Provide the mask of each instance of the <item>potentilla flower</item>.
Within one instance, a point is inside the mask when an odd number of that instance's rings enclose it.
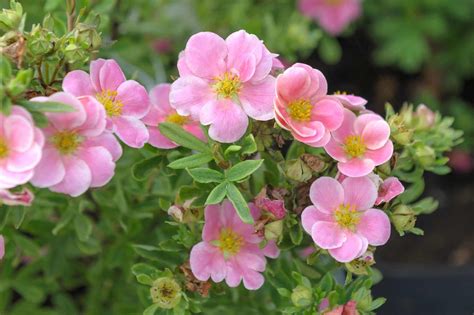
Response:
[[[339,171],[347,176],[354,177],[358,177],[368,175],[375,167],[388,161],[391,157],[393,153],[393,142],[389,140],[390,134],[390,128],[386,121],[378,115],[370,113],[357,116],[352,112],[346,109],[344,111],[344,120],[341,126],[333,132],[331,139],[324,147],[328,154],[336,160],[339,161],[338,166]]]
[[[212,32],[202,32],[194,35],[188,40],[185,50],[180,54],[178,65],[180,77],[172,84],[170,96],[170,103],[180,115],[186,116],[190,115],[204,125],[210,125],[209,136],[216,141],[227,143],[233,142],[241,138],[246,131],[248,124],[248,116],[257,120],[265,121],[273,118],[273,100],[275,93],[275,79],[270,73],[274,64],[274,56],[255,35],[251,35],[242,30],[229,35],[225,40]]]
[[[376,200],[375,205],[379,205],[383,202],[387,203],[388,202],[399,195],[404,192],[404,187],[397,177],[387,177],[383,182],[378,189],[378,196]]]
[[[331,177],[321,177],[311,184],[310,197],[313,205],[306,208],[302,214],[302,224],[305,231],[311,235],[316,245],[323,249],[327,249],[330,255],[339,262],[348,262],[361,256],[366,252],[368,245],[377,246],[384,245],[390,237],[390,222],[388,217],[383,211],[372,208],[377,197],[377,189],[372,180],[367,177],[347,178],[341,183]]]
[[[274,242],[269,242],[269,248],[262,249],[258,246],[264,239],[255,233],[254,225],[243,223],[236,213],[235,209],[229,200],[225,200],[221,205],[208,205],[205,210],[205,222],[202,234],[203,241],[195,245],[191,250],[190,261],[191,270],[196,278],[201,281],[206,281],[210,278],[215,282],[220,282],[225,279],[226,283],[231,287],[237,287],[242,280],[246,289],[255,290],[261,287],[264,282],[264,277],[260,274],[265,270],[266,262],[265,256],[276,258],[280,252]],[[253,204],[248,204],[255,219],[260,216],[259,211]]]
[[[0,205],[5,204],[5,205],[14,206],[20,205],[23,206],[31,206],[32,203],[34,199],[34,197],[33,193],[29,190],[25,188],[24,187],[21,191],[17,192],[12,192],[8,190],[2,189],[0,189]]]
[[[277,77],[276,90],[277,96],[275,100],[275,118],[281,127],[290,131],[296,140],[315,147],[320,147],[326,145],[330,138],[330,131],[333,131],[340,127],[343,120],[343,108],[339,101],[333,97],[327,96],[327,83],[325,78],[320,71],[312,68],[307,65],[298,63],[287,69]]]
[[[35,174],[31,181],[33,185],[43,188],[47,186],[50,190],[75,196],[81,195],[90,187],[102,187],[114,176],[115,162],[122,154],[121,146],[113,135],[105,130],[106,120],[104,107],[91,96],[86,96],[77,98],[70,94],[63,92],[59,92],[47,97],[38,97],[31,100],[39,102],[50,101],[63,103],[73,107],[75,111],[64,113],[46,113],[49,123],[47,127],[43,129],[46,139],[42,158],[35,170]]]
[[[111,59],[106,60],[102,59],[98,59],[90,63],[90,75],[83,71],[77,70],[68,73],[64,79],[63,84],[63,90],[78,97],[89,95],[94,97],[104,107],[107,118],[107,129],[113,132],[126,144],[131,147],[138,148],[142,147],[148,140],[149,135],[145,126],[141,120],[148,112],[150,107],[148,95],[146,90],[142,85],[135,81],[126,79],[120,67],[115,60]]]
[[[41,131],[35,127],[31,116],[28,111],[19,106],[13,106],[10,115],[6,116],[0,112],[0,189],[9,189],[27,182],[33,177],[34,169],[41,159],[42,152],[42,148],[44,144],[44,137]]]
[[[352,94],[348,94],[344,92],[337,92],[332,95],[332,96],[338,99],[341,104],[346,108],[352,111],[360,111],[365,109],[365,105],[367,104],[367,100],[359,96],[354,95]]]
[[[339,35],[348,25],[359,17],[361,13],[361,5],[360,0],[299,0],[299,6],[300,12],[304,15],[313,19],[327,32],[332,35]]]
[[[202,131],[198,121],[193,120],[191,116],[182,116],[177,113],[175,109],[170,106],[169,102],[170,84],[159,84],[150,91],[150,97],[151,107],[149,112],[143,119],[143,121],[147,126],[150,137],[148,142],[153,146],[164,149],[176,148],[178,145],[170,140],[159,132],[158,125],[163,122],[170,122],[178,124],[182,126],[184,130],[205,141],[206,138]]]

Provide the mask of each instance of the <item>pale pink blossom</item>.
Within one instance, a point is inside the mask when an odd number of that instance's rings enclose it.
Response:
[[[8,189],[28,182],[33,177],[34,169],[41,159],[42,152],[42,148],[44,144],[44,137],[41,131],[35,127],[31,115],[23,108],[19,106],[13,106],[10,115],[6,116],[0,112],[0,189]]]
[[[34,197],[33,193],[29,190],[25,188],[18,192],[12,192],[8,190],[0,189],[0,205],[3,204],[11,206],[15,206],[19,205],[24,206],[31,206],[32,203],[34,199]]]
[[[59,92],[47,97],[38,97],[31,100],[39,102],[50,101],[64,103],[74,108],[74,112],[58,113],[46,113],[49,122],[48,126],[42,129],[47,139],[44,147],[42,159],[36,168],[34,176],[31,181],[33,185],[43,188],[48,187],[50,190],[75,196],[81,195],[90,187],[102,187],[114,176],[115,162],[122,154],[121,146],[113,135],[105,130],[106,121],[104,108],[94,97],[86,96],[77,98],[69,93]]]
[[[170,140],[159,132],[158,125],[163,122],[172,122],[180,125],[187,131],[202,140],[205,140],[206,138],[202,131],[198,121],[193,120],[190,116],[182,116],[177,113],[175,109],[170,106],[169,102],[170,84],[159,84],[150,91],[150,97],[151,107],[149,112],[142,120],[147,126],[150,137],[148,142],[153,146],[158,148],[167,149],[176,148],[178,145]]]
[[[90,74],[80,70],[76,70],[68,73],[64,79],[63,84],[63,90],[78,97],[88,95],[92,96],[101,103],[105,110],[107,118],[107,130],[114,132],[124,143],[131,147],[138,148],[142,147],[148,140],[149,135],[145,126],[141,120],[148,112],[150,107],[148,95],[146,89],[140,84],[133,80],[127,80],[120,67],[115,60],[111,59],[106,60],[102,59],[98,59],[91,62],[90,67]]]
[[[341,126],[336,130],[332,132],[331,140],[325,145],[325,149],[330,156],[338,161],[338,168],[340,172],[347,176],[354,177],[365,176],[374,170],[375,166],[381,165],[389,160],[393,153],[393,142],[389,140],[390,134],[390,128],[387,122],[383,118],[378,115],[369,113],[357,116],[352,112],[346,109],[344,111],[344,120]]]
[[[378,189],[378,196],[376,200],[375,205],[378,205],[384,202],[386,203],[390,201],[399,195],[404,192],[404,187],[397,177],[387,177],[389,178],[385,179]]]
[[[248,117],[258,120],[265,121],[273,118],[273,100],[275,93],[275,79],[270,74],[275,61],[274,56],[256,36],[242,30],[230,34],[225,40],[212,32],[203,32],[193,35],[188,41],[184,50],[180,55],[178,62],[179,78],[172,84],[170,96],[170,103],[181,116],[190,116],[205,125],[209,125],[209,136],[218,142],[230,143],[238,140],[245,134],[249,122]]]
[[[365,110],[365,105],[367,104],[367,100],[359,96],[354,95],[352,94],[340,93],[336,93],[332,95],[332,96],[338,99],[341,104],[346,108],[352,111],[360,111]]]
[[[3,259],[3,258],[5,254],[5,249],[4,238],[1,234],[0,236],[0,260]]]
[[[190,266],[195,277],[201,281],[207,281],[210,277],[215,283],[225,280],[228,286],[237,287],[243,279],[244,287],[250,290],[256,290],[264,284],[264,277],[260,274],[265,270],[266,262],[265,256],[273,258],[278,257],[279,251],[275,242],[270,242],[263,250],[258,246],[264,239],[257,234],[253,225],[244,223],[239,218],[234,207],[227,199],[220,205],[208,205],[205,210],[205,222],[202,234],[203,241],[197,244],[192,248],[190,256]],[[252,204],[248,204],[255,219],[260,216],[259,209]]]
[[[341,184],[335,179],[328,177],[321,177],[311,184],[310,197],[313,205],[306,208],[302,214],[302,224],[305,231],[311,235],[316,245],[323,249],[327,249],[330,255],[339,262],[348,262],[361,256],[366,252],[368,245],[377,246],[384,245],[390,237],[390,222],[388,217],[383,211],[373,208],[377,195],[377,189],[372,180],[367,177],[347,178]]]
[[[325,78],[320,71],[312,68],[307,65],[298,63],[287,69],[277,77],[276,90],[277,94],[274,107],[276,120],[281,127],[290,131],[296,140],[315,147],[320,147],[326,145],[330,139],[330,132],[335,130],[340,127],[343,120],[343,108],[339,101],[335,98],[327,95],[327,83]]]
[[[329,306],[329,301],[326,297],[320,304],[318,308],[320,312],[324,315],[359,315],[359,313],[356,308],[357,306],[357,302],[353,300],[348,301],[345,305],[340,305],[331,310],[328,310]]]
[[[332,35],[337,35],[344,31],[347,26],[361,15],[361,5],[360,0],[299,0],[299,6],[300,12],[304,15],[313,19],[327,32]]]

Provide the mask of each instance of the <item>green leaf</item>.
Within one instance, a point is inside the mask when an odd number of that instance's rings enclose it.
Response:
[[[131,269],[132,273],[136,276],[137,276],[140,274],[145,274],[150,276],[158,272],[158,269],[150,265],[143,263],[138,263],[134,265],[133,265]]]
[[[153,304],[151,305],[146,309],[145,310],[143,313],[143,315],[154,315],[157,310],[159,307],[159,305],[157,304]]]
[[[368,310],[368,311],[372,311],[380,307],[386,302],[386,298],[380,297],[374,300],[373,300]]]
[[[213,160],[213,156],[209,153],[205,152],[203,153],[199,153],[176,160],[171,163],[167,166],[173,169],[179,169],[192,168],[200,166]]]
[[[160,164],[162,160],[162,156],[161,155],[157,155],[143,160],[136,163],[132,166],[132,175],[134,179],[138,181],[145,181],[154,169],[158,169]]]
[[[196,137],[184,130],[182,127],[174,123],[166,122],[159,124],[159,129],[162,134],[171,140],[179,144],[184,147],[198,151],[203,152],[210,152],[210,148],[202,141]]]
[[[319,286],[324,292],[330,292],[332,289],[334,285],[334,280],[331,274],[329,272],[325,274],[320,281]]]
[[[205,204],[207,205],[220,203],[224,198],[226,194],[227,190],[227,182],[222,182],[222,183],[216,186],[210,193],[206,200]]]
[[[258,169],[262,164],[264,160],[262,159],[260,160],[247,160],[239,163],[230,168],[226,173],[226,178],[230,181],[238,181],[243,179],[250,175]]]
[[[289,289],[283,288],[277,288],[278,293],[282,296],[286,297],[290,297],[291,295],[291,291],[287,290]]]
[[[153,283],[153,279],[149,276],[145,274],[140,274],[136,276],[137,281],[142,284],[146,285],[150,285],[150,287]]]
[[[74,220],[74,227],[77,235],[80,241],[84,242],[88,240],[92,232],[92,223],[90,219],[86,216],[81,214],[77,214]]]
[[[241,152],[243,154],[251,154],[256,152],[257,150],[257,145],[254,136],[251,134],[248,135],[248,136],[244,138],[241,144],[242,147]]]
[[[253,224],[254,222],[253,218],[250,212],[250,210],[246,201],[238,189],[234,184],[230,183],[227,186],[227,196],[232,203],[235,208],[237,212],[237,213],[243,222],[249,224]]]
[[[223,174],[215,170],[206,168],[196,168],[192,169],[187,169],[188,172],[194,180],[201,183],[221,182],[225,179],[224,178]]]
[[[21,100],[17,103],[24,107],[29,111],[38,112],[74,112],[75,110],[72,106],[62,103],[49,101],[45,102],[39,102],[23,100]]]

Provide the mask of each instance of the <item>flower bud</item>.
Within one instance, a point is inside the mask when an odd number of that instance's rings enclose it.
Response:
[[[436,114],[425,105],[421,104],[417,107],[416,112],[416,116],[418,119],[418,127],[423,129],[427,129],[433,126],[435,122],[436,116]]]
[[[23,21],[23,10],[21,4],[13,0],[10,0],[10,9],[2,9],[2,12],[0,12],[0,30],[7,32],[11,30],[17,30],[22,27]]]
[[[99,48],[101,44],[101,38],[95,27],[92,26],[87,24],[82,23],[78,23],[76,27],[77,34],[77,38],[79,42],[83,43],[83,46],[88,48],[94,50]]]
[[[81,47],[79,42],[77,42],[75,38],[71,38],[67,40],[65,46],[64,44],[63,52],[66,60],[70,63],[84,62],[88,60],[89,56],[88,52],[83,48],[85,47]]]
[[[175,205],[174,205],[170,207],[167,212],[168,212],[168,216],[169,214],[172,218],[178,222],[183,222],[183,210],[179,207]]]
[[[397,230],[400,234],[403,234],[403,232],[411,230],[415,226],[416,220],[416,216],[412,209],[407,206],[402,204],[402,205],[397,206],[391,215],[391,220]]]
[[[34,199],[34,195],[31,191],[27,189],[23,189],[22,191],[18,192],[10,192],[9,190],[1,189],[0,190],[0,206],[3,202],[3,204],[11,206],[19,205],[26,206],[31,206],[32,203]]]
[[[286,161],[285,166],[285,173],[287,177],[293,180],[301,182],[305,182],[311,178],[312,176],[312,172],[310,168],[300,159],[296,159],[292,160]]]
[[[177,282],[173,278],[169,277],[162,277],[154,281],[152,286],[150,290],[150,294],[154,303],[158,304],[159,307],[165,309],[171,309],[178,305],[181,299],[181,288]]]
[[[360,257],[350,262],[345,264],[346,268],[351,272],[357,275],[367,275],[368,273],[366,268],[376,263],[372,252],[371,251],[367,251]]]
[[[266,224],[265,227],[265,239],[270,240],[278,240],[282,234],[283,230],[283,220],[279,220]]]
[[[390,126],[391,132],[391,138],[397,143],[402,145],[406,145],[411,142],[412,138],[413,132],[412,130],[408,128],[406,123],[402,117],[398,115],[393,115],[389,120],[388,122]]]
[[[291,300],[295,306],[300,307],[305,307],[309,306],[312,302],[313,297],[312,295],[312,291],[310,288],[300,285],[299,285],[293,289],[291,295]]]
[[[432,166],[435,161],[436,155],[434,149],[420,142],[414,145],[415,151],[415,158],[423,167],[427,167]]]
[[[52,50],[57,39],[53,33],[39,25],[35,25],[32,30],[28,37],[28,49],[31,54],[36,57],[40,57],[42,55],[46,54]]]

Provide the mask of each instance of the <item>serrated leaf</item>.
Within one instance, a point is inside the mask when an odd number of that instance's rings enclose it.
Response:
[[[202,141],[193,135],[184,130],[180,125],[174,123],[166,122],[164,123],[160,123],[158,127],[161,133],[168,138],[176,143],[177,143],[184,147],[198,151],[203,152],[210,152],[210,148]]]
[[[187,170],[190,175],[196,182],[204,183],[219,182],[217,183],[223,182],[224,178],[223,174],[215,170],[207,168],[195,168],[193,169],[187,169]]]
[[[259,168],[262,164],[264,160],[262,159],[260,160],[247,160],[239,163],[230,168],[226,173],[226,178],[230,181],[238,181],[243,179],[249,176]]]
[[[253,218],[250,212],[250,210],[246,201],[238,189],[234,184],[230,183],[227,186],[227,196],[235,208],[237,212],[237,213],[243,222],[249,224],[253,224],[254,222]]]
[[[211,191],[206,200],[205,204],[207,205],[220,203],[225,197],[227,192],[227,182],[222,182],[222,183],[218,185]]]
[[[199,153],[176,160],[171,163],[167,166],[173,169],[179,169],[192,168],[200,166],[213,160],[213,156],[209,153],[205,152],[203,153]]]

